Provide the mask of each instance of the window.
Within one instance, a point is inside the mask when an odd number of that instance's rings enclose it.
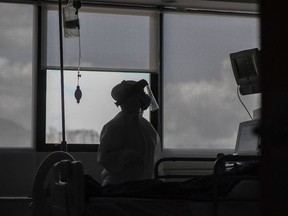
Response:
[[[63,38],[64,62],[64,76],[66,141],[70,145],[70,150],[84,151],[91,149],[95,150],[99,141],[99,136],[103,126],[121,110],[115,106],[111,93],[112,88],[123,80],[136,80],[145,79],[150,83],[151,74],[158,74],[158,52],[156,27],[157,23],[157,13],[153,11],[95,7],[82,7],[79,11],[80,31],[80,38]],[[39,106],[40,124],[45,130],[38,130],[38,150],[44,150],[55,149],[55,145],[62,142],[62,132],[60,80],[60,70],[58,8],[49,5],[47,9],[47,23],[46,49],[42,50],[42,54],[48,57],[42,63],[43,70],[39,80],[45,83],[45,100],[40,102],[45,105],[45,110],[41,110],[43,106]],[[79,84],[83,95],[78,105],[74,95],[78,81],[77,76],[80,59],[80,73]],[[147,110],[145,116],[148,120],[150,116]]]
[[[138,73],[101,72],[81,71],[81,82],[80,86],[82,93],[82,97],[79,104],[77,104],[74,94],[76,86],[77,71],[65,71],[65,96],[66,132],[65,132],[68,144],[99,144],[99,137],[102,127],[120,111],[120,108],[117,108],[111,95],[112,88],[123,80],[137,80],[146,79],[149,83],[149,74],[142,73],[136,74]],[[47,70],[47,94],[46,127],[46,143],[56,144],[61,142],[62,139],[61,120],[60,86],[60,72],[56,70]],[[147,110],[143,115],[149,120],[149,113]]]
[[[228,54],[242,50],[259,47],[259,21],[258,17],[250,15],[244,16],[237,15],[188,13],[190,14],[164,13],[164,38],[163,53],[164,57],[163,82],[164,107],[163,114],[163,141],[165,149],[189,149],[193,150],[230,149],[232,150],[235,146],[238,127],[239,123],[244,121],[249,120],[249,116],[237,98],[237,88]],[[260,107],[260,94],[255,94],[241,97],[244,103],[250,111]]]
[[[0,147],[9,148],[32,148],[32,115],[33,111],[32,106],[32,102],[33,58],[33,37],[34,9],[33,5],[4,3],[0,3],[0,24],[1,28],[0,35],[0,98]]]
[[[237,88],[230,61],[229,54],[237,51],[254,48],[260,48],[259,35],[259,18],[255,15],[246,15],[218,13],[175,13],[163,11],[162,62],[163,69],[161,78],[163,98],[162,110],[163,114],[163,145],[165,149],[189,149],[193,150],[226,149],[232,150],[235,145],[238,126],[240,122],[249,120],[249,116],[237,97]],[[79,12],[80,26],[80,38],[64,38],[64,68],[66,127],[67,143],[82,147],[99,142],[99,134],[103,125],[118,112],[110,95],[111,88],[117,83],[124,79],[145,79],[149,81],[151,77],[158,73],[158,12],[153,10],[94,7],[82,7]],[[45,47],[41,53],[47,57],[41,64],[40,83],[43,83],[45,95],[41,102],[44,106],[38,105],[38,112],[40,123],[38,134],[38,142],[42,149],[53,144],[61,142],[60,91],[58,16],[57,8],[49,5],[47,11],[46,36]],[[242,96],[242,100],[251,112],[260,107],[260,94]],[[73,95],[77,84],[77,71],[80,54],[81,47],[81,77],[79,81],[83,96],[79,105],[76,102]]]

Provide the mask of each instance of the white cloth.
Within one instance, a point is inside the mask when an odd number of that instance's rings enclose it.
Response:
[[[104,126],[100,135],[100,145],[98,150],[97,159],[98,161],[104,168],[101,175],[103,180],[102,185],[115,184],[130,181],[148,179],[153,178],[154,163],[160,158],[160,149],[161,149],[159,136],[157,132],[150,123],[138,113],[126,113],[122,111],[106,124]]]

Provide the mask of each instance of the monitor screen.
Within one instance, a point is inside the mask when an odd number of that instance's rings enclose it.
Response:
[[[260,137],[256,132],[257,127],[260,125],[260,120],[251,120],[249,121],[241,122],[239,125],[238,133],[235,150],[235,154],[249,154],[256,155],[259,153],[259,149]]]
[[[257,73],[255,69],[253,58],[252,58],[249,56],[245,57],[240,57],[236,59],[235,59],[238,72],[239,79],[243,79],[255,76],[257,76]]]

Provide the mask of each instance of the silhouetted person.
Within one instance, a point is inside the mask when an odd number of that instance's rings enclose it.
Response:
[[[121,107],[121,111],[114,118],[104,125],[100,135],[100,144],[98,152],[98,161],[104,168],[102,172],[102,186],[121,183],[131,181],[149,179],[153,178],[153,172],[154,164],[159,157],[160,149],[160,140],[157,132],[153,127],[150,122],[145,119],[142,115],[144,110],[146,110],[151,104],[151,99],[155,100],[152,93],[152,97],[145,93],[144,89],[148,84],[145,80],[135,81],[126,81],[124,80],[113,88],[111,94],[116,101],[116,105]]]

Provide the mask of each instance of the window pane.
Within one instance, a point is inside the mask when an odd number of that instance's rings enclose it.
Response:
[[[88,8],[82,7],[79,11],[81,50],[81,67],[92,67],[100,69],[107,69],[138,70],[153,72],[157,71],[157,66],[155,56],[157,56],[157,47],[156,42],[157,34],[154,28],[156,24],[156,13],[152,11],[113,9],[100,10],[99,8]],[[47,51],[47,66],[59,66],[59,37],[58,10],[48,10]],[[78,52],[79,46],[78,44],[79,38],[63,38],[64,60],[64,66],[78,66]]]
[[[149,79],[150,75],[147,73],[137,73],[101,72],[89,72],[81,71],[80,88],[82,92],[82,98],[79,104],[77,104],[74,94],[77,84],[77,71],[65,71],[64,75],[65,79],[64,85],[65,97],[66,139],[68,144],[78,143],[81,144],[99,144],[99,137],[102,127],[120,111],[120,108],[114,104],[114,100],[111,96],[111,91],[114,86],[124,80],[133,80],[137,81],[145,78],[149,84]],[[47,73],[47,100],[46,123],[46,143],[60,143],[62,139],[61,105],[60,80],[60,72],[57,70],[49,70]],[[149,112],[147,110],[143,115],[149,120]]]
[[[259,20],[254,17],[202,14],[164,14],[164,70],[163,74],[164,86],[164,148],[183,148],[200,149],[235,148],[236,138],[239,123],[243,121],[250,120],[249,116],[240,102],[237,97],[237,87],[232,70],[229,54],[237,51],[259,47]],[[260,107],[260,94],[255,94],[241,97],[244,103],[250,111]]]
[[[1,28],[0,35],[0,96],[0,147],[14,148],[17,147],[32,147],[32,79],[33,34],[33,23],[34,17],[33,5],[0,3],[0,24]]]

